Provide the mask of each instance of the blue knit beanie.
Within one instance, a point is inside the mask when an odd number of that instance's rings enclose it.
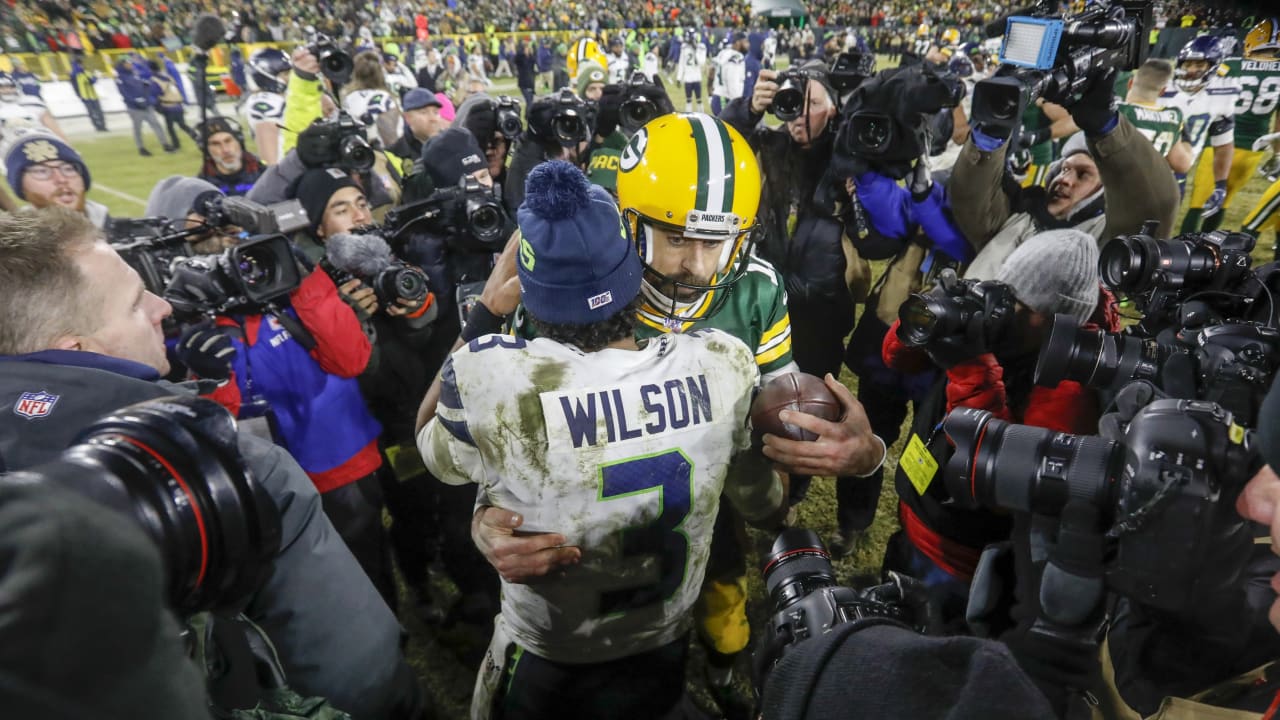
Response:
[[[517,267],[524,305],[535,318],[553,324],[585,325],[605,320],[625,309],[640,291],[643,267],[614,201],[605,190],[589,183],[585,175],[572,164],[559,160],[544,162],[533,169],[527,178],[525,200],[516,213],[522,237]]]
[[[18,198],[25,200],[22,189],[22,175],[31,166],[48,161],[61,160],[77,167],[82,178],[86,192],[91,186],[90,174],[81,156],[62,140],[48,133],[35,132],[24,136],[11,146],[4,159],[8,182]]]

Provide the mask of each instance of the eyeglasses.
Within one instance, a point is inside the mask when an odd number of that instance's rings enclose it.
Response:
[[[56,172],[66,178],[72,178],[80,175],[80,171],[77,166],[67,163],[57,164],[59,165],[37,164],[27,169],[25,174],[39,181],[46,181],[52,179]]]

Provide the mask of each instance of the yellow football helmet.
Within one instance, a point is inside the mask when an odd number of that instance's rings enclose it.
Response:
[[[1280,59],[1280,18],[1270,17],[1263,20],[1254,26],[1245,37],[1243,45],[1243,55],[1246,59],[1255,60],[1267,60]]]
[[[698,291],[699,299],[683,308],[672,298],[645,293],[650,305],[664,305],[658,312],[669,319],[693,320],[708,317],[720,308],[733,285],[744,275],[759,221],[758,212],[762,180],[755,155],[740,133],[717,118],[702,113],[673,113],[653,119],[632,136],[620,155],[617,182],[619,206],[647,272],[658,277],[660,287]],[[653,269],[654,249],[648,229],[656,227],[693,239],[725,240],[714,276],[704,286],[674,280]]]
[[[567,70],[571,79],[576,80],[580,63],[586,60],[591,60],[599,64],[601,68],[608,70],[608,62],[607,57],[594,39],[583,38],[574,42],[570,47],[567,57]]]
[[[948,28],[942,32],[941,42],[948,47],[957,45],[959,43],[960,33],[958,29],[954,28]]]

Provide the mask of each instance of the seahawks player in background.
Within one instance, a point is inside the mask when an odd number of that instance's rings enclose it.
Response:
[[[274,165],[280,160],[283,141],[280,125],[283,121],[285,106],[285,92],[292,64],[287,54],[277,48],[265,48],[253,53],[249,60],[250,78],[257,89],[244,99],[242,109],[263,165]]]
[[[1272,159],[1262,171],[1269,176],[1275,175],[1280,168],[1280,103],[1280,18],[1270,17],[1261,21],[1247,34],[1243,43],[1243,58],[1240,63],[1241,98],[1237,104],[1236,131],[1238,162],[1257,166],[1269,145],[1273,153]],[[1280,228],[1280,181],[1273,181],[1257,204],[1243,220],[1242,229],[1256,236],[1264,230]],[[1236,174],[1234,166],[1228,185],[1228,200]],[[1249,142],[1246,151],[1241,142],[1247,138]]]
[[[737,131],[715,118],[700,114],[668,114],[650,122],[631,137],[620,158],[617,187],[620,209],[645,273],[636,310],[636,338],[649,339],[710,328],[725,331],[753,349],[762,383],[798,370],[791,353],[791,327],[782,279],[773,266],[751,253],[758,229],[761,175],[753,152]],[[722,505],[702,593],[696,608],[700,636],[708,648],[708,682],[723,710],[743,703],[732,691],[733,661],[749,641],[744,554],[734,537],[737,517]],[[864,411],[849,390],[829,376],[826,384],[843,401],[845,421],[833,424],[802,413],[790,420],[821,437],[813,444],[770,438],[763,451],[772,460],[800,474],[833,475],[864,474],[884,458],[883,444],[872,434]],[[520,538],[513,535],[524,519],[502,507],[480,507],[472,527],[476,544],[507,582],[527,582],[581,556],[562,533],[566,528],[551,526],[522,529]],[[516,335],[530,338],[537,333],[516,312]],[[489,282],[499,285],[509,281],[499,264]],[[488,309],[501,315],[512,311],[516,300]]]
[[[625,84],[629,79],[630,59],[625,49],[621,36],[615,36],[609,42],[609,50],[606,56],[607,63],[608,79],[609,84]]]
[[[683,84],[686,101],[685,112],[705,112],[702,86],[707,60],[707,48],[694,30],[690,29],[685,32],[684,40],[680,48],[676,70],[676,80]],[[698,100],[694,106],[694,97]]]
[[[700,593],[722,492],[746,519],[772,529],[786,509],[785,485],[752,442],[745,423],[759,374],[753,349],[720,330],[637,338],[634,304],[640,297],[644,269],[612,198],[566,161],[548,161],[531,171],[519,217],[521,239],[505,253],[517,268],[526,317],[538,333],[533,341],[494,333],[477,337],[451,355],[438,378],[438,416],[429,405],[419,417],[418,447],[429,470],[451,484],[479,483],[481,499],[522,513],[529,529],[557,529],[581,553],[579,563],[534,585],[504,582],[501,613],[472,697],[472,719],[549,720],[570,717],[646,720],[668,716],[683,701],[691,612]],[[727,245],[719,220],[706,224]]]
[[[1222,40],[1213,35],[1202,35],[1191,40],[1179,52],[1174,71],[1174,87],[1162,96],[1163,105],[1179,108],[1183,114],[1183,137],[1191,147],[1192,166],[1196,168],[1189,209],[1179,232],[1195,232],[1203,221],[1218,224],[1227,194],[1227,181],[1232,165],[1234,151],[1235,103],[1240,89],[1226,76],[1223,63],[1226,58]],[[1203,152],[1207,144],[1213,147],[1211,160]]]
[[[397,94],[389,87],[380,56],[374,50],[358,53],[353,61],[353,70],[350,83],[342,88],[342,108],[352,117],[365,125],[368,130],[368,140],[372,143],[380,139],[383,147],[388,147],[395,143],[401,133],[400,106]]]
[[[746,85],[746,59],[745,54],[748,49],[747,34],[736,30],[730,37],[730,43],[717,54],[713,61],[711,81],[711,112],[717,116],[729,101],[743,96]]]

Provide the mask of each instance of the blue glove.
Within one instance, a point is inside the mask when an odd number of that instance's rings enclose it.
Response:
[[[1226,196],[1226,180],[1215,182],[1215,189],[1203,206],[1202,213],[1202,219],[1207,219],[1222,211]]]
[[[913,221],[925,232],[935,248],[959,263],[967,263],[972,260],[975,254],[972,246],[955,224],[951,214],[945,190],[935,182],[924,197],[918,200],[913,197],[911,212]]]
[[[893,179],[874,172],[864,172],[855,177],[857,199],[861,204],[877,233],[887,238],[904,239],[909,235],[910,212],[909,205],[910,193]]]

